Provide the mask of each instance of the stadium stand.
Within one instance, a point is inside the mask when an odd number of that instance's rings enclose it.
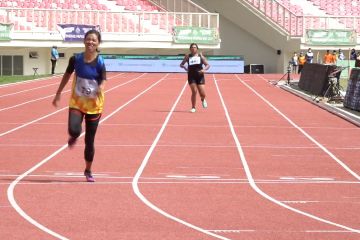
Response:
[[[100,25],[102,32],[129,33],[144,33],[171,34],[173,30],[173,25],[181,26],[194,25],[200,21],[187,14],[180,15],[166,9],[166,6],[157,5],[145,0],[74,0],[67,1],[61,0],[52,1],[48,0],[38,0],[26,1],[22,0],[12,1],[8,1],[0,0],[0,5],[2,9],[0,15],[1,22],[10,23],[14,24],[13,31],[56,31],[57,24],[67,23]],[[208,22],[205,16],[200,16],[205,20],[204,23]],[[193,8],[189,9],[198,12],[198,8]]]
[[[304,29],[343,29],[343,28],[356,30],[359,37],[360,35],[360,22],[359,18],[360,12],[360,4],[358,1],[350,0],[284,0],[271,1],[252,0],[247,0],[253,7],[261,12],[275,23],[279,25],[291,35],[300,37],[304,35]],[[311,8],[311,11],[304,11],[309,8],[309,3],[318,9]]]

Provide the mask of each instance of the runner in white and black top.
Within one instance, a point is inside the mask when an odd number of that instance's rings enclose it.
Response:
[[[203,53],[198,53],[198,46],[195,42],[190,45],[190,54],[186,54],[183,60],[180,65],[180,67],[185,69],[188,73],[188,82],[192,92],[191,99],[192,107],[190,111],[192,112],[196,112],[196,99],[197,91],[199,91],[200,97],[202,102],[202,106],[207,109],[207,103],[205,99],[206,96],[204,87],[205,83],[205,79],[204,74],[207,69],[211,68],[206,59],[202,54]],[[187,63],[187,66],[184,65]],[[204,69],[203,67],[204,64]]]

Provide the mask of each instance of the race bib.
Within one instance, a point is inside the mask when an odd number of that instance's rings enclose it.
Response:
[[[79,77],[77,77],[76,80],[75,92],[77,96],[82,96],[90,98],[95,98],[97,97],[97,93],[99,88],[98,84],[96,80],[92,80]]]
[[[190,66],[193,65],[201,64],[201,58],[198,56],[193,56],[195,57],[190,57],[189,60],[189,64]]]

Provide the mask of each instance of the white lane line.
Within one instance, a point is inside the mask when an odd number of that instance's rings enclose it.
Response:
[[[54,94],[50,94],[52,95],[49,95],[42,97],[30,100],[25,102],[10,106],[2,108],[0,108],[0,112],[3,111],[11,109],[25,105],[31,103],[35,102],[52,97],[54,97]],[[124,73],[119,73],[121,74],[118,74],[114,76],[109,78],[109,79],[120,76]],[[63,91],[63,94],[72,91],[70,90],[72,89]],[[59,84],[58,82],[57,84]]]
[[[244,167],[244,170],[249,181],[250,186],[260,195],[272,202],[282,207],[302,215],[321,222],[341,228],[347,230],[357,233],[360,233],[360,230],[352,228],[318,217],[285,204],[278,200],[277,200],[264,192],[258,187],[253,177],[249,166],[240,142],[237,136],[229,113],[216,79],[215,75],[213,75],[218,94],[220,98],[226,117],[228,122],[231,133],[236,144],[240,159]],[[237,77],[242,83],[264,100],[264,98],[239,78]],[[285,115],[284,118],[288,119]]]
[[[217,186],[225,185],[244,184],[248,185],[249,183],[248,181],[244,182],[229,181],[225,182],[216,182],[207,180],[205,181],[197,181],[193,180],[185,181],[176,180],[170,181],[168,180],[166,181],[143,180],[139,183],[146,185],[169,185],[170,187],[174,187],[171,185],[214,185],[212,186],[219,185]],[[76,181],[76,182],[69,180],[50,180],[47,178],[46,180],[34,179],[27,182],[22,181],[16,185],[70,185],[85,184],[89,183],[82,181]],[[112,179],[116,179],[116,177],[110,178],[112,177],[106,178],[96,177],[99,179],[108,179],[108,181],[102,180],[100,183],[99,181],[92,184],[101,184],[103,185],[110,184],[114,185],[119,184],[132,184],[132,179],[126,180],[128,179],[120,180],[110,180]],[[324,203],[331,203],[360,204],[360,201],[336,201],[331,202],[327,201],[318,201]],[[5,183],[0,182],[0,185],[6,186],[10,183]],[[275,184],[270,182],[264,182],[263,184]],[[308,184],[315,184],[313,183],[305,183]],[[72,177],[75,178],[81,178],[79,177]],[[285,201],[278,201],[281,202],[287,202]],[[274,183],[278,185],[280,183]],[[296,184],[295,182],[290,184]],[[351,184],[350,182],[345,184]],[[81,177],[83,180],[84,176]],[[259,181],[255,183],[260,183]]]
[[[241,80],[238,76],[239,75],[235,75],[238,80],[256,95],[261,99],[275,111],[287,121],[295,128],[299,131],[312,142],[316,145],[334,160],[349,173],[358,180],[360,180],[360,176],[349,167],[343,162],[339,159],[324,146],[312,137],[304,130],[296,124],[289,118],[265,98],[249,85]]]
[[[160,144],[156,146],[165,148],[169,147],[174,148],[236,148],[236,145],[213,145],[195,144],[191,143],[190,145],[186,144],[178,145],[180,144]],[[319,148],[317,147],[295,146],[291,147],[279,146],[262,146],[244,145],[243,148],[266,149],[282,149],[280,150],[289,149],[306,149],[310,150],[313,149],[317,150]],[[58,147],[62,144],[47,144],[41,143],[37,144],[33,143],[32,144],[28,143],[18,144],[10,144],[4,143],[6,144],[0,144],[0,147]],[[152,144],[137,144],[97,144],[97,146],[102,147],[127,147],[125,148],[132,147],[148,147]],[[277,157],[294,157],[307,158],[310,156],[314,157],[320,154],[313,154],[309,153],[311,154],[294,155],[288,154],[290,155],[273,154],[269,156]],[[339,148],[341,147],[336,147],[334,148],[327,148],[333,150],[350,150],[354,151],[360,150],[359,147],[350,148],[350,147]],[[77,145],[81,146],[84,144],[80,143]]]
[[[53,115],[57,114],[57,113],[62,111],[68,109],[68,106],[66,106],[47,115],[41,117],[29,122],[23,124],[15,128],[14,128],[2,133],[0,133],[0,137],[2,137],[13,132],[25,127],[32,124],[40,121]],[[117,88],[127,84],[138,79],[139,78],[145,74],[143,74],[133,79],[118,85],[105,91],[106,92],[112,91],[113,90]],[[50,97],[55,95],[50,95],[46,97]],[[113,78],[117,77],[117,75],[112,77]],[[121,75],[120,73],[119,75]]]
[[[21,216],[36,227],[49,234],[59,239],[63,240],[67,240],[69,239],[59,234],[44,226],[35,220],[24,211],[17,203],[14,196],[14,190],[16,186],[20,181],[40,167],[49,161],[65,149],[67,148],[67,144],[65,144],[46,158],[41,161],[15,179],[9,186],[7,190],[7,196],[9,201],[12,206],[18,213]],[[150,90],[165,79],[167,75],[164,76],[164,77],[154,83],[124,104],[118,108],[109,115],[104,118],[100,121],[100,124],[108,119],[125,107]],[[134,79],[138,79],[145,74],[137,77]],[[80,136],[81,137],[85,135],[84,131]]]
[[[223,229],[222,230],[220,229],[218,230],[207,230],[209,231],[219,233],[237,233],[252,232],[257,232],[256,230],[244,229],[240,230],[239,228],[239,230],[235,230]]]
[[[11,109],[25,105],[31,103],[39,101],[47,98],[54,97],[54,94],[50,94],[52,95],[47,95],[47,96],[34,99],[14,105],[8,107],[0,108],[0,112],[3,111]],[[66,93],[70,91],[71,90],[67,90],[63,91],[63,93]]]
[[[59,85],[59,84],[57,81],[56,83],[48,84],[49,85],[44,85],[37,87],[24,90],[19,91],[17,92],[13,92],[8,94],[0,95],[0,99],[1,98],[14,95],[22,93],[31,91],[39,89],[44,88],[55,85]]]
[[[340,203],[340,201],[324,201],[308,200],[284,200],[280,202],[286,203],[299,204],[315,203]]]
[[[139,188],[139,180],[150,158],[166,127],[173,113],[175,108],[184,92],[184,91],[188,84],[186,82],[183,87],[178,97],[174,103],[165,120],[162,126],[152,144],[144,158],[137,172],[136,173],[132,182],[132,187],[134,192],[143,203],[155,211],[168,218],[174,221],[184,225],[195,230],[216,238],[224,240],[231,240],[227,238],[216,234],[194,225],[170,214],[161,209],[148,200],[141,192]]]
[[[169,178],[180,179],[192,179],[190,180],[198,179],[196,180],[201,179],[209,180],[214,179],[218,180],[222,177],[218,176],[196,176],[192,175],[194,176],[184,175],[168,175],[165,177]]]
[[[337,110],[342,112],[344,114],[340,114],[345,117],[348,115],[352,116],[353,118],[360,119],[360,116],[352,113],[350,111],[346,111],[338,107],[338,108],[333,106],[332,104],[326,103],[324,104],[332,108],[333,109],[337,109]],[[309,97],[308,95],[296,89],[294,89],[290,87],[284,85],[284,87],[288,88],[290,91],[294,91],[304,96]]]
[[[300,231],[302,230],[297,231],[295,230],[291,231],[287,231],[279,230],[280,231],[272,230],[260,230],[242,229],[220,229],[216,230],[207,230],[209,231],[223,233],[243,233],[247,232],[268,233],[351,233],[351,231],[341,230],[306,230]]]
[[[190,125],[186,124],[168,124],[168,127],[195,128],[195,129],[204,128],[211,128],[209,129],[218,128],[228,128],[228,126],[226,125],[213,125],[201,124],[203,125],[194,124]],[[156,127],[161,126],[161,124],[151,123],[104,123],[103,126],[125,126],[132,127],[130,126],[138,127],[145,126],[143,127],[154,126]],[[322,126],[310,127],[306,126],[308,127],[301,127],[304,129],[314,129],[335,130],[340,130],[359,131],[360,134],[360,128],[356,127],[330,127]],[[268,125],[259,126],[251,125],[234,125],[235,128],[243,128],[241,129],[248,128],[264,128],[285,129],[291,129],[294,127],[290,126],[278,126]],[[20,124],[17,122],[13,122],[3,121],[2,122],[0,118],[0,124]],[[38,124],[48,125],[59,124],[65,124],[63,123],[43,122]]]
[[[49,117],[58,113],[59,112],[64,111],[62,110],[68,109],[68,105],[67,107],[62,108],[51,113],[41,117],[34,120],[21,125],[17,127],[11,129],[2,133],[0,133],[0,137],[2,137],[6,135],[16,131],[23,128],[36,122],[41,121],[41,120]]]
[[[151,181],[154,182],[165,182],[163,183],[175,182],[192,183],[190,182],[199,183],[222,183],[226,184],[233,183],[235,184],[244,183],[248,184],[249,183],[248,179],[236,178],[221,178],[218,176],[195,176],[173,175],[162,177],[141,177],[140,180],[147,183]],[[336,181],[324,181],[314,180],[310,181],[298,180],[286,180],[260,179],[256,179],[255,182],[261,184],[352,184],[359,185],[359,182],[342,180]],[[83,178],[83,173],[74,173],[68,172],[70,173],[39,174],[28,174],[27,177],[30,178],[53,178],[57,179],[62,178]],[[133,177],[127,176],[119,176],[119,174],[97,173],[98,178],[105,179],[129,179],[132,181]],[[16,178],[20,176],[19,174],[3,173],[5,174],[0,174],[0,177]],[[350,199],[356,199],[360,197],[347,197]]]
[[[236,145],[218,145],[196,144],[191,143],[189,144],[158,144],[157,147],[162,147],[167,148],[165,147],[178,148],[236,148]],[[243,148],[271,149],[315,149],[319,148],[315,146],[292,146],[292,147],[277,145],[272,146],[264,145],[244,145]],[[0,147],[33,147],[60,146],[60,144],[53,143],[37,143],[39,144],[34,143],[30,144],[30,143],[15,144],[7,143],[1,144],[0,142]],[[148,147],[152,145],[150,144],[107,144],[109,143],[103,144],[100,143],[96,146],[103,147]],[[302,154],[294,155],[290,154],[286,155],[282,154],[273,154],[269,156],[277,157],[297,157],[306,158],[310,156],[320,156],[320,154],[314,154],[308,153],[310,154]],[[360,147],[342,147],[344,148],[338,147],[333,148],[329,148],[327,149],[342,150],[360,150]],[[81,142],[77,145],[83,145]]]
[[[336,180],[334,178],[318,177],[280,177],[280,180],[290,180],[297,181],[295,180],[300,181],[332,181]]]
[[[49,76],[51,77],[46,77],[37,79],[21,81],[12,83],[2,84],[1,83],[0,88],[12,87],[13,86],[19,85],[23,85],[35,82],[50,80],[53,80],[57,77],[55,76]]]

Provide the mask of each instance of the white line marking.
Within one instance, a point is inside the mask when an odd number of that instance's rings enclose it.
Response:
[[[162,126],[152,144],[144,158],[137,172],[136,173],[132,182],[132,187],[134,192],[139,198],[142,201],[149,207],[155,211],[168,218],[174,221],[184,225],[195,230],[206,234],[219,239],[226,240],[230,240],[230,239],[213,233],[192,224],[176,217],[166,212],[155,205],[146,198],[141,192],[138,185],[139,184],[139,180],[153,152],[167,125],[176,106],[180,100],[181,96],[182,96],[184,91],[188,84],[186,82],[183,87],[179,95],[168,114]]]
[[[208,180],[211,179],[215,179],[217,180],[221,178],[218,176],[194,176],[178,175],[168,175],[165,177],[169,178],[182,179],[204,179]]]
[[[316,201],[312,200],[314,201],[297,200],[285,200],[280,202],[286,203],[301,204],[312,203],[316,203],[323,202],[321,203],[328,202],[330,201]],[[334,202],[338,203],[338,201],[331,201]]]
[[[311,233],[351,233],[351,231],[342,230],[344,231],[342,231],[338,230],[307,230],[304,232]]]
[[[360,233],[360,230],[351,228],[344,225],[338,224],[322,218],[316,216],[289,206],[279,201],[262,191],[257,185],[253,177],[243,150],[240,142],[236,134],[235,130],[233,126],[232,121],[225,103],[214,74],[213,76],[215,83],[216,87],[229,125],[230,130],[234,140],[237,146],[237,149],[247,177],[249,181],[250,186],[259,194],[270,201],[280,206],[292,211],[313,219],[321,222],[341,228],[347,230],[357,233]],[[262,99],[267,102],[265,99],[249,86],[245,83],[236,75],[240,82],[246,86]],[[287,120],[288,118],[281,113]],[[279,114],[281,112],[277,110]],[[270,106],[272,106],[269,102]]]
[[[256,232],[256,230],[245,230],[247,229],[239,230],[231,230],[226,229],[222,230],[207,230],[209,231],[219,233],[235,233],[250,232]]]
[[[190,145],[186,144],[158,144],[157,147],[186,148],[236,148],[236,145],[214,145],[196,144],[190,143]],[[264,145],[244,145],[243,148],[251,148],[274,149],[319,149],[315,146],[293,146],[291,147],[279,145],[270,146]],[[10,144],[4,143],[6,144],[0,144],[0,147],[33,147],[60,146],[60,144],[50,144],[52,143],[45,144],[41,143],[37,144],[36,143],[30,144],[31,143],[24,144],[26,143],[18,144]],[[151,144],[102,144],[100,143],[96,146],[103,147],[149,147]],[[302,158],[310,156],[315,156],[320,154],[315,155],[310,153],[309,154],[295,155],[290,154],[286,155],[282,154],[276,154],[270,155],[277,157],[300,157]],[[327,149],[342,150],[360,150],[360,147],[336,147],[332,148]],[[79,143],[80,146],[84,144]]]
[[[11,208],[13,206],[9,205],[0,205],[0,208]]]
[[[0,137],[2,137],[8,134],[25,127],[41,120],[47,118],[60,112],[66,109],[68,109],[68,106],[67,106],[55,111],[50,114],[43,116],[32,121],[26,123],[2,133],[0,133]],[[124,83],[118,85],[105,91],[106,92],[112,91],[112,90],[127,84],[138,79],[139,78],[145,74],[143,74],[135,78]],[[44,98],[50,97],[55,95],[50,95]],[[118,75],[114,76],[111,78],[117,77],[117,76]],[[121,75],[120,73],[119,75]],[[0,110],[1,112],[1,108]]]
[[[0,85],[0,88],[4,88],[9,87],[16,85],[24,85],[30,83],[41,81],[52,80],[54,79],[54,76],[49,76],[51,77],[47,77],[36,79],[28,80],[11,83],[3,84]]]
[[[345,114],[340,114],[345,117],[348,115],[349,115],[357,119],[360,119],[360,116],[359,116],[348,111],[342,110],[344,109],[334,107],[332,104],[326,103],[324,104],[334,109],[336,109],[340,111]],[[312,97],[296,89],[290,88],[292,87],[284,86],[285,87],[292,91],[298,92],[297,93],[310,98]]]
[[[62,110],[68,109],[68,105],[67,107],[62,108],[51,113],[47,115],[41,117],[32,121],[28,122],[17,127],[9,130],[5,132],[1,133],[0,132],[0,137],[2,137],[13,132],[25,127],[41,120],[49,117],[58,113],[59,112],[64,111]]]
[[[34,99],[21,103],[12,106],[1,108],[0,107],[0,112],[6,110],[7,110],[18,107],[31,103],[42,100],[47,98],[54,97],[54,94],[52,94],[47,96]],[[123,73],[110,77],[109,79],[111,79],[115,77],[121,76]],[[63,93],[63,94],[71,91],[71,89],[61,92]],[[136,78],[124,83],[123,84],[127,84],[127,83],[132,81],[136,79]],[[121,86],[121,84],[119,85],[116,86]],[[108,89],[107,91],[109,91]]]
[[[273,230],[256,230],[238,229],[224,229],[222,230],[220,229],[216,230],[207,230],[209,231],[223,233],[235,233],[252,232],[256,232],[261,233],[259,232],[275,233],[279,233],[277,232],[284,233],[351,233],[351,231],[341,230],[308,230],[300,231],[302,230],[296,231],[297,230],[289,231],[283,230],[279,231]]]
[[[30,100],[30,101],[23,102],[18,104],[7,107],[2,108],[1,107],[0,112],[3,111],[11,109],[25,105],[31,103],[42,100],[47,98],[54,97],[54,94],[52,94],[50,95]],[[71,90],[67,90],[63,91],[63,93],[71,92],[69,91]]]
[[[49,86],[57,85],[60,83],[55,82],[57,83],[47,84],[49,85],[44,85],[37,87],[24,90],[22,90],[17,92],[7,93],[9,94],[0,95],[0,98],[7,97],[5,96],[10,96],[22,93],[31,91],[39,89],[48,87]]]
[[[344,163],[339,159],[325,147],[308,134],[308,133],[296,124],[289,118],[277,108],[272,104],[264,97],[261,95],[254,89],[246,83],[241,80],[238,76],[239,75],[235,75],[238,80],[256,95],[261,99],[274,110],[287,121],[295,128],[299,131],[328,155],[334,160],[349,173],[353,176],[358,180],[360,180],[360,176]]]
[[[316,177],[280,177],[281,180],[296,180],[300,181],[298,180],[304,181],[302,180],[309,181],[333,181],[336,179],[332,178]]]
[[[172,177],[141,177],[140,180],[144,183],[150,183],[150,181],[154,183],[212,183],[222,183],[227,184],[231,183],[235,184],[244,183],[249,183],[248,179],[236,178],[215,178],[212,176],[197,177],[193,178],[186,177],[182,177],[179,174],[180,178]],[[357,181],[319,181],[282,180],[262,179],[253,180],[257,183],[264,184],[352,184],[359,185],[360,183]],[[83,178],[83,173],[55,173],[51,175],[47,174],[28,174],[27,177],[32,178],[69,178]],[[125,176],[111,175],[107,173],[97,173],[98,178],[107,179],[129,179],[132,181],[133,177]],[[9,174],[0,174],[0,177],[16,178],[20,176],[19,174]],[[360,197],[347,197],[349,198],[353,198],[355,199]],[[159,181],[163,179],[165,181]]]
[[[21,216],[36,227],[49,234],[59,239],[63,240],[67,240],[69,239],[47,228],[29,216],[17,203],[14,196],[14,190],[16,186],[20,181],[40,167],[49,161],[54,157],[67,148],[67,143],[46,158],[41,161],[15,179],[9,186],[7,190],[7,196],[10,203],[17,212]],[[140,93],[118,108],[116,110],[100,121],[100,124],[105,121],[112,116],[144,94],[155,86],[162,81],[167,75],[165,76],[144,90]],[[145,74],[137,77],[134,79],[138,79]],[[81,137],[85,135],[84,131],[80,136]]]

